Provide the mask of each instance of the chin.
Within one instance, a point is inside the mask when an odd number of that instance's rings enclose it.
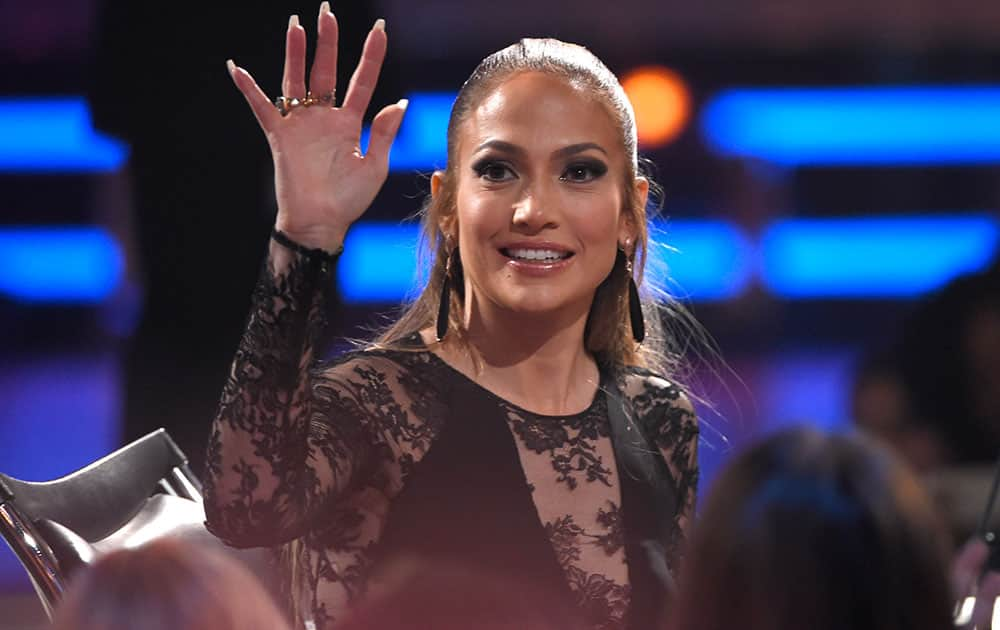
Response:
[[[589,311],[592,295],[585,299],[560,292],[551,292],[535,287],[522,289],[515,295],[509,295],[503,300],[497,300],[505,309],[520,315],[535,315],[539,316],[554,315],[571,310],[583,309]]]

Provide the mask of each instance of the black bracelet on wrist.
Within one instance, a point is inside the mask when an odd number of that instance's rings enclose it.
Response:
[[[271,235],[272,239],[286,248],[301,254],[314,261],[332,263],[343,251],[343,244],[335,252],[329,252],[319,248],[309,248],[294,241],[286,234],[277,228],[273,228]]]

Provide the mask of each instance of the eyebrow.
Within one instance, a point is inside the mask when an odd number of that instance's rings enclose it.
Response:
[[[521,147],[515,144],[501,140],[491,140],[481,144],[475,149],[474,153],[478,153],[487,149],[492,149],[507,153],[518,155],[525,155],[525,150]],[[559,149],[554,152],[553,156],[557,158],[567,157],[573,155],[592,149],[597,150],[606,155],[608,154],[606,150],[597,143],[589,142],[571,144]]]

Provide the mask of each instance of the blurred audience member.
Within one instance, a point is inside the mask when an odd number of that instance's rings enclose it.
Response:
[[[952,626],[952,603],[947,576],[947,540],[920,485],[907,469],[887,452],[858,436],[821,434],[811,429],[795,429],[778,434],[740,455],[718,479],[696,528],[682,577],[680,594],[669,620],[674,630],[776,630],[809,629],[898,630],[944,629]]]
[[[112,552],[102,557],[74,579],[53,619],[54,630],[272,630],[288,630],[289,626],[269,595],[247,568],[218,551],[174,539],[160,539],[139,548]]]
[[[429,566],[413,558],[394,561],[384,577],[372,583],[369,596],[337,630],[577,630],[586,626],[579,619],[578,611],[560,605],[560,599],[535,587],[533,583],[492,575],[485,575],[468,567],[441,563]]]
[[[994,615],[995,602],[1000,594],[1000,572],[993,570],[987,571],[988,565],[995,566],[997,551],[991,549],[983,539],[977,537],[968,541],[956,555],[952,568],[952,582],[953,592],[958,594],[960,604],[957,609],[956,626],[965,629],[989,630],[1000,626],[992,623]]]
[[[995,460],[1000,452],[1000,267],[985,272],[968,275],[955,280],[919,308],[904,326],[898,357],[902,379],[914,407],[944,439],[955,463],[987,462]]]
[[[877,438],[891,447],[917,472],[924,473],[939,468],[951,459],[950,451],[940,432],[928,424],[927,419],[917,414],[911,394],[905,386],[901,370],[893,353],[886,352],[872,355],[864,358],[857,369],[851,397],[852,417],[857,426],[864,432]]]
[[[851,402],[853,419],[860,428],[886,442],[920,473],[935,471],[945,466],[991,462],[1000,455],[1000,266],[987,271],[960,277],[919,305],[903,324],[901,333],[889,350],[870,354],[863,359],[857,369]]]

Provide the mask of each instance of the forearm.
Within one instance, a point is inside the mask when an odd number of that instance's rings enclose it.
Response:
[[[205,486],[206,512],[210,529],[235,544],[253,544],[276,537],[284,538],[289,530],[296,530],[307,516],[309,505],[301,490],[311,472],[306,465],[310,449],[309,421],[313,411],[309,368],[313,360],[316,339],[323,328],[325,297],[329,284],[329,265],[288,249],[271,240],[269,256],[253,294],[250,317],[230,371],[211,430]]]
[[[268,261],[255,291],[250,319],[233,364],[211,431],[205,489],[207,525],[232,544],[275,544],[299,535],[317,514],[347,487],[367,456],[362,405],[321,375],[310,377],[316,340],[322,328],[325,291],[329,291],[330,253],[339,248],[346,230],[370,206],[387,175],[389,150],[407,107],[405,100],[383,108],[372,120],[367,151],[362,155],[357,147],[362,122],[385,55],[387,40],[383,21],[379,19],[366,38],[360,61],[340,106],[308,107],[299,100],[306,95],[306,32],[295,17],[288,24],[283,94],[297,102],[279,111],[246,69],[229,60],[226,64],[233,82],[246,99],[266,138],[273,158],[277,209],[276,225],[289,239],[282,245],[272,239]],[[317,19],[317,51],[307,88],[319,96],[333,93],[336,76],[337,22],[324,2]]]

